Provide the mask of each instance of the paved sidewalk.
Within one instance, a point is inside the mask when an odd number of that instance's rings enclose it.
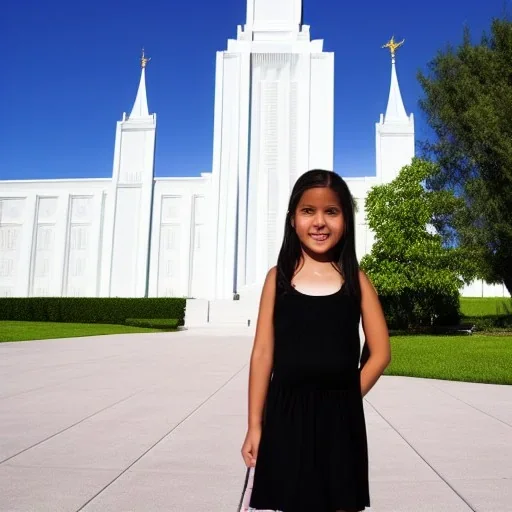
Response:
[[[234,330],[199,329],[181,333],[124,335],[0,344],[0,512],[236,512],[245,473],[239,451],[245,434],[248,363],[252,340],[247,331],[239,328]],[[372,512],[503,512],[512,511],[512,386],[482,385],[384,376],[365,401],[370,449]]]

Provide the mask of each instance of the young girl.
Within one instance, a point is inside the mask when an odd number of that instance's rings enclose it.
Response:
[[[303,174],[294,186],[289,203],[283,242],[276,267],[270,270],[264,284],[250,365],[248,430],[242,449],[243,460],[254,475],[249,510],[293,512],[354,512],[364,510],[369,503],[367,440],[362,398],[374,385],[390,361],[390,348],[387,327],[376,292],[365,274],[359,270],[355,249],[354,203],[346,183],[335,172],[314,170]],[[361,316],[369,355],[364,365],[360,365],[359,321]]]

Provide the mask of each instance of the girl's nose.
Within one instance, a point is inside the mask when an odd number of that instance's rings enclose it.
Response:
[[[324,218],[322,213],[319,213],[315,216],[314,221],[314,226],[317,227],[323,227],[325,224]]]

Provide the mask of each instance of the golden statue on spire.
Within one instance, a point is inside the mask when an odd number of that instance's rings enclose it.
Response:
[[[401,42],[395,42],[394,37],[393,35],[391,39],[391,40],[381,47],[384,48],[389,48],[391,53],[392,59],[393,57],[394,59],[396,50],[404,44],[405,40],[404,38]]]
[[[142,55],[140,60],[142,69],[146,68],[147,64],[151,59],[152,58],[147,58],[145,55],[145,51],[143,47],[142,49]]]

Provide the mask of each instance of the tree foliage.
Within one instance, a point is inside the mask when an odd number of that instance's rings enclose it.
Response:
[[[360,265],[368,274],[381,297],[389,322],[396,327],[410,327],[414,325],[429,325],[433,323],[456,322],[458,318],[458,308],[459,290],[464,283],[469,281],[476,275],[473,261],[463,249],[445,246],[441,235],[433,228],[435,220],[452,213],[460,207],[461,201],[447,190],[433,191],[424,188],[425,180],[439,173],[439,167],[427,161],[416,159],[410,165],[403,168],[395,180],[390,183],[373,187],[366,198],[366,211],[369,226],[375,234],[375,241],[371,253],[363,257]]]
[[[420,73],[418,77],[426,96],[420,103],[436,136],[436,141],[424,144],[427,154],[439,163],[441,171],[428,180],[428,186],[436,190],[450,190],[463,200],[463,206],[451,214],[437,219],[436,227],[445,239],[467,249],[479,262],[479,276],[491,282],[502,282],[512,294],[512,23],[507,20],[493,20],[490,35],[484,35],[478,44],[472,44],[469,30],[465,31],[463,41],[458,48],[449,47],[442,51],[429,63],[427,75]]]

